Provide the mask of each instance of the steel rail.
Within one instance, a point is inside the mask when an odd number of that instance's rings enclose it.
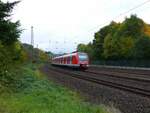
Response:
[[[127,73],[127,69],[121,69],[115,70],[118,68],[116,68],[113,70],[112,71],[113,68],[105,68],[104,70],[107,71],[107,69],[108,69],[109,72],[112,72],[123,73],[135,75],[144,76],[149,76],[150,78],[150,74],[147,73],[135,72],[137,70],[133,70],[133,71],[129,69]],[[93,70],[92,68],[91,70]]]
[[[101,72],[97,72],[86,70],[85,73],[90,73],[98,75],[102,74],[102,75],[106,76],[110,77],[108,76],[112,77],[124,79],[137,81],[150,83],[150,79],[142,77],[130,77],[132,76],[129,77],[125,76],[117,75],[113,73],[107,74],[109,73]],[[129,72],[128,74],[130,74]]]
[[[80,79],[94,83],[100,84],[103,85],[114,88],[119,89],[125,91],[132,92],[132,93],[147,97],[150,97],[150,91],[145,89],[137,88],[138,87],[129,86],[125,85],[112,82],[104,80],[101,80],[94,77],[88,76],[86,74],[86,76],[82,74],[72,72],[64,70],[65,69],[60,69],[52,68],[50,69],[56,72],[65,74],[69,74],[71,77]]]

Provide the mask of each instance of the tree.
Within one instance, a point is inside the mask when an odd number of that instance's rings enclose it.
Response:
[[[20,2],[16,2],[8,3],[10,2],[5,3],[0,0],[0,77],[3,76],[7,77],[6,76],[11,67],[15,67],[14,66],[16,63],[16,61],[20,60],[21,50],[21,45],[18,39],[20,35],[21,31],[19,28],[19,21],[15,22],[11,22],[11,19],[9,18],[11,15],[12,10],[15,5]]]
[[[11,20],[9,18],[11,15],[12,10],[14,6],[18,3],[19,3],[18,1],[10,3],[9,2],[5,3],[4,4],[1,0],[0,2],[0,40],[2,44],[7,45],[14,44],[12,43],[16,42],[20,35],[21,31],[19,28],[20,24],[19,25],[19,21],[15,22],[11,22]]]
[[[134,51],[134,57],[136,58],[145,59],[149,59],[150,57],[150,37],[148,36],[144,36],[136,40]]]
[[[95,33],[93,43],[93,47],[94,51],[93,49],[95,55],[94,55],[96,58],[97,59],[103,58],[104,48],[103,49],[104,45],[104,42],[106,37],[109,35],[113,36],[117,30],[120,25],[121,24],[115,23],[117,22],[112,21],[110,24],[104,27],[97,32]]]
[[[117,32],[118,38],[119,36],[124,37],[128,37],[137,38],[141,36],[144,30],[144,24],[143,20],[142,20],[135,15],[131,15],[131,17],[130,18],[126,18],[125,20],[121,25],[118,31]]]
[[[77,48],[78,51],[81,52],[86,52],[89,56],[91,61],[92,58],[92,60],[95,59],[94,55],[93,51],[94,53],[93,48],[91,43],[90,43],[86,45],[84,44],[79,44]]]
[[[148,36],[150,36],[150,25],[146,24],[144,24],[144,34]]]
[[[78,47],[79,50],[84,51],[89,53],[93,60],[103,60],[104,58],[109,60],[110,59],[114,59],[118,60],[125,59],[146,59],[144,58],[149,59],[150,57],[150,25],[145,23],[142,19],[139,18],[135,15],[131,15],[130,17],[125,19],[122,23],[117,23],[112,21],[109,25],[105,26],[95,33],[94,36],[93,42],[87,45],[83,44],[80,44]]]

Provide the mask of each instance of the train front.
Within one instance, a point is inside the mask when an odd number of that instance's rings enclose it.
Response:
[[[89,58],[87,54],[88,53],[83,53],[79,52],[78,54],[79,58],[80,69],[84,70],[88,69],[89,65]]]

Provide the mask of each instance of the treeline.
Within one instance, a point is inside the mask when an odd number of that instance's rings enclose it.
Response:
[[[33,48],[33,46],[25,43],[23,45],[22,43],[23,50],[26,54],[26,61],[29,61],[33,63],[44,62],[49,60],[49,56],[51,56],[46,52],[38,48]]]
[[[94,36],[94,40],[88,44],[87,45],[83,44],[79,44],[77,48],[79,50],[77,51],[87,52],[89,55],[92,61],[97,60],[134,60],[145,59],[150,60],[150,25],[145,23],[142,19],[139,18],[135,15],[131,15],[130,17],[125,19],[122,23],[118,23],[113,21],[108,25],[102,28],[97,32],[96,32]]]
[[[48,58],[48,57],[45,53],[45,52],[36,48],[33,48],[33,46],[26,44],[20,44],[22,43],[18,40],[22,31],[21,27],[20,29],[20,25],[19,21],[15,22],[12,22],[11,19],[12,11],[14,6],[18,4],[20,2],[14,2],[10,3],[10,2],[5,3],[0,0],[0,89],[4,86],[12,86],[8,84],[12,84],[15,80],[14,81],[16,75],[14,73],[14,69],[15,71],[17,67],[18,68],[24,63],[30,62],[33,61],[35,62],[40,60],[47,60]]]
[[[19,25],[19,21],[15,22],[11,22],[10,16],[13,8],[18,2],[9,3],[5,3],[1,1],[0,2],[0,76],[4,76],[7,72],[8,73],[9,68],[16,63],[20,62],[22,58],[21,59],[22,54],[23,56],[22,49],[20,42],[18,40],[19,36],[20,38],[21,29],[19,29],[20,23]]]

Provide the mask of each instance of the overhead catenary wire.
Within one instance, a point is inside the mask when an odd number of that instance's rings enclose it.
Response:
[[[96,29],[99,29],[112,21],[126,14],[127,14],[132,11],[141,7],[149,2],[150,2],[150,0],[148,0],[146,1],[141,3],[131,8],[124,12],[119,14],[119,15],[114,17],[111,19],[107,20],[103,23],[99,25],[98,25],[95,27],[94,27],[87,31],[85,32],[92,32]]]
[[[141,7],[149,2],[150,2],[150,0],[147,0],[131,8],[124,12],[119,14],[119,15],[116,16],[111,19],[106,20],[105,22],[101,24],[96,26],[96,27],[91,28],[90,30],[84,32],[93,32],[94,29],[96,29],[100,28],[105,25],[118,18],[126,14],[127,14],[132,11]],[[58,50],[57,46],[55,49],[56,50]],[[56,45],[58,42],[59,41],[56,41]],[[65,44],[66,44],[65,40],[64,43]],[[64,49],[65,49],[65,48],[64,47]]]
[[[107,21],[106,21],[103,23],[87,31],[92,31],[92,30],[105,25],[110,22],[126,14],[127,14],[132,11],[139,8],[140,7],[141,7],[149,2],[150,2],[150,0],[148,0],[146,1],[141,3],[137,5],[122,13],[121,13],[117,16],[116,16],[113,18]]]

